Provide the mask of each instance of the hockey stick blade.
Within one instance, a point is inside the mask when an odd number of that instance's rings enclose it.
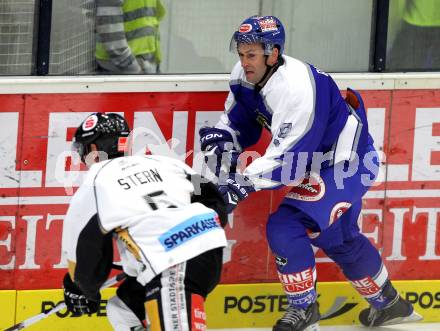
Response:
[[[48,317],[56,313],[61,310],[66,308],[66,305],[63,301],[50,310],[44,313],[39,314],[29,318],[6,329],[3,331],[16,331],[21,330]],[[122,280],[126,277],[125,273],[121,273],[109,279],[101,286],[101,290],[112,286]]]

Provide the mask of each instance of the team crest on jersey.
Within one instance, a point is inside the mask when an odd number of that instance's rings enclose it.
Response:
[[[97,116],[93,114],[86,118],[82,125],[82,129],[85,131],[89,131],[95,128],[98,122],[98,118]]]
[[[319,175],[314,173],[310,173],[307,177],[303,178],[302,182],[292,188],[286,196],[287,198],[304,201],[317,201],[321,199],[325,193],[325,183]]]
[[[339,202],[333,207],[331,212],[330,215],[329,225],[333,224],[336,220],[342,216],[351,206],[351,203],[347,202]]]
[[[242,33],[247,33],[251,31],[252,29],[252,25],[250,24],[242,24],[239,28],[239,32]]]
[[[292,128],[292,123],[284,123],[280,126],[278,136],[280,138],[284,138],[288,135]]]
[[[258,23],[263,33],[264,32],[276,31],[277,29],[276,21],[272,18],[265,18],[267,19],[259,20]]]

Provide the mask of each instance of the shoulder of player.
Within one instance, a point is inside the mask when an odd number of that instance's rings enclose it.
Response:
[[[83,185],[93,186],[98,183],[106,183],[108,179],[123,173],[125,173],[125,170],[146,168],[157,169],[162,174],[167,173],[176,175],[181,174],[185,176],[188,174],[193,174],[194,170],[183,162],[177,159],[166,156],[156,155],[133,155],[105,161],[97,163],[90,168]]]
[[[294,92],[305,88],[309,86],[312,79],[310,69],[310,65],[297,59],[287,56],[283,56],[285,62],[277,71],[274,75],[274,84],[276,84],[278,88],[284,87]]]
[[[84,176],[80,185],[77,191],[74,196],[78,194],[79,191],[85,191],[91,187],[93,187],[93,183],[96,177],[96,176],[105,164],[106,164],[111,160],[105,160],[107,161],[103,161],[93,164],[84,175]]]
[[[294,58],[283,56],[285,62],[273,75],[261,92],[269,104],[273,102],[278,103],[282,100],[290,100],[290,102],[295,103],[300,100],[305,96],[311,94],[313,95],[313,86],[309,72],[309,65]]]
[[[172,171],[176,172],[181,171],[185,174],[194,174],[195,172],[192,168],[182,161],[171,157],[158,155],[149,155],[144,157],[147,159],[154,160],[158,162],[164,167],[169,169],[173,169]]]

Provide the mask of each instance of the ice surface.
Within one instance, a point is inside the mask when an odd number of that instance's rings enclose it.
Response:
[[[353,325],[347,326],[348,325],[340,326],[320,326],[321,331],[365,331],[369,330],[384,331],[440,331],[440,323],[409,323],[407,324],[395,325],[391,326],[371,328],[368,328],[357,325]],[[256,329],[248,328],[243,328],[239,329],[211,329],[207,331],[272,331],[272,328],[254,328]]]

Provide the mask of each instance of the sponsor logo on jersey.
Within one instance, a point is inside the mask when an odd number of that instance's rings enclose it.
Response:
[[[321,177],[316,174],[312,173],[308,175],[310,176],[304,178],[301,183],[293,187],[286,196],[288,198],[304,201],[317,201],[321,199],[325,193],[325,184]]]
[[[262,32],[264,32],[277,31],[278,27],[277,29],[276,21],[272,18],[265,18],[267,19],[259,20],[258,23],[260,26]]]
[[[191,317],[192,330],[198,330],[203,331],[207,330],[206,319],[206,315],[204,307],[204,300],[202,296],[196,294],[192,294],[191,297],[191,305],[192,319]]]
[[[183,222],[169,230],[165,233],[160,236],[159,239],[160,242],[167,252],[178,247],[186,242],[206,233],[213,230],[221,229],[220,222],[217,213],[208,213],[206,214],[198,215],[191,218]]]
[[[333,207],[331,212],[330,215],[329,225],[333,224],[336,220],[340,218],[351,206],[351,203],[347,202],[342,202],[338,203]]]
[[[362,296],[369,297],[373,297],[379,294],[379,293],[381,289],[379,285],[375,283],[375,282],[370,276],[357,280],[351,282],[354,287]]]
[[[309,268],[302,271],[295,273],[281,274],[283,273],[278,272],[278,276],[283,286],[286,293],[291,294],[298,294],[302,293],[307,292],[314,288],[313,269]]]
[[[315,301],[317,295],[314,286],[314,277],[312,267],[307,269],[296,273],[283,274],[279,272],[278,273],[279,278],[283,286],[288,298],[289,303],[293,305],[306,308],[305,307]]]
[[[252,29],[252,25],[250,24],[242,24],[239,28],[239,32],[242,33],[247,33],[251,31]]]
[[[287,297],[290,304],[291,305],[298,307],[306,308],[315,301],[315,300],[317,296],[316,292],[314,288],[310,288],[309,291],[299,294],[288,294]]]
[[[93,114],[86,118],[82,125],[82,129],[85,131],[87,131],[91,130],[95,128],[98,122],[98,120],[97,116]]]
[[[165,321],[165,325],[169,327],[172,330],[184,330],[187,322],[186,316],[187,316],[184,284],[185,264],[177,264],[177,265],[168,269],[168,272],[164,273],[163,277],[167,278],[166,282],[168,286],[164,286],[162,296],[165,295],[166,299],[162,297],[163,304],[169,309],[163,309],[164,319],[169,321]],[[164,328],[168,329],[168,327]]]

